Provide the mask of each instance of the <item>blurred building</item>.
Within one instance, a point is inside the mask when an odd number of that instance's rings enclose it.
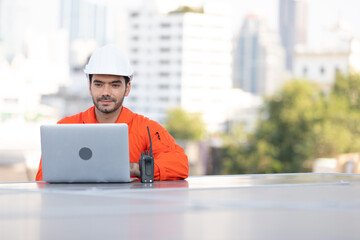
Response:
[[[50,118],[55,117],[54,110],[41,104],[41,96],[45,94],[52,94],[57,92],[60,86],[68,84],[69,68],[67,51],[62,51],[62,49],[67,48],[67,34],[61,31],[57,31],[52,34],[43,35],[39,34],[29,35],[26,44],[26,56],[22,53],[17,53],[12,59],[12,61],[7,61],[4,55],[0,56],[0,83],[2,86],[0,89],[0,121],[14,120],[21,121],[30,121],[42,118]]]
[[[350,54],[347,52],[336,52],[328,51],[330,52],[314,51],[302,51],[296,53],[294,68],[294,77],[298,78],[307,79],[318,84],[322,88],[328,90],[330,89],[335,80],[335,75],[337,71],[341,71],[343,73],[348,73],[349,68],[349,64]]]
[[[152,1],[147,1],[140,9],[131,11],[129,17],[129,54],[135,73],[130,96],[125,100],[125,104],[135,111],[163,123],[166,117],[166,110],[178,106],[190,112],[201,112],[209,130],[219,130],[221,124],[225,122],[231,113],[231,104],[248,95],[241,91],[235,95],[230,93],[232,89],[232,47],[231,42],[232,38],[230,20],[227,7],[223,5],[206,5],[200,9],[192,9],[188,7],[182,7],[166,14],[159,14]],[[230,100],[230,96],[236,98]]]
[[[78,39],[94,39],[101,45],[105,44],[107,35],[106,31],[107,17],[106,19],[107,9],[105,5],[104,5],[86,0],[60,0],[60,28],[69,29],[69,40],[72,41]]]
[[[68,47],[68,33],[59,29],[58,24],[58,1],[37,0],[36,2],[23,0],[0,0],[0,7],[0,126],[0,168],[1,174],[11,174],[8,179],[15,179],[21,175],[24,180],[33,180],[33,174],[27,174],[27,168],[36,168],[38,164],[40,155],[40,146],[39,124],[48,122],[53,123],[57,121],[58,110],[54,108],[41,103],[41,96],[45,94],[55,94],[61,86],[67,85],[69,80]]]
[[[257,95],[271,95],[282,86],[285,76],[285,54],[277,34],[269,30],[264,21],[260,18],[254,15],[248,15],[245,19],[240,34],[235,43],[234,66],[234,86]]]
[[[36,4],[42,7],[34,7],[34,2],[23,0],[1,0],[0,5],[0,42],[3,47],[3,52],[7,60],[10,61],[18,54],[24,54],[26,58],[27,50],[27,43],[29,36],[36,34],[40,34],[42,35],[53,32],[58,30],[58,1],[37,0]]]
[[[336,172],[345,173],[360,173],[360,154],[358,153],[349,153],[345,154],[341,154],[336,158],[337,162],[336,168]]]
[[[326,90],[330,90],[331,87],[335,80],[335,75],[337,71],[347,74],[352,71],[355,72],[360,72],[360,40],[353,38],[352,33],[342,27],[343,25],[340,21],[337,25],[332,27],[323,33],[324,37],[321,48],[313,49],[306,47],[298,47],[296,50],[293,75],[297,78],[304,78],[316,83]]]
[[[307,4],[302,0],[279,0],[279,29],[282,45],[284,47],[286,55],[286,69],[292,72],[293,68],[293,63],[295,55],[295,47],[300,44],[301,45],[305,45],[307,41]]]
[[[58,1],[37,0],[37,4],[43,8],[34,8],[31,2],[23,0],[1,0],[0,6],[0,82],[2,86],[0,89],[0,121],[12,119],[17,119],[22,121],[26,120],[36,119],[40,116],[49,115],[52,111],[40,104],[41,95],[45,94],[49,94],[57,92],[60,86],[68,84],[69,69],[68,58],[68,53],[65,49],[69,49],[67,32],[63,31],[58,28]]]
[[[59,28],[67,30],[69,34],[70,54],[70,64],[72,69],[77,70],[82,70],[87,61],[88,57],[96,47],[106,44],[108,40],[107,19],[108,6],[99,1],[79,0],[60,0],[60,15]]]
[[[347,153],[338,155],[336,158],[319,158],[314,160],[313,165],[313,172],[322,173],[350,173],[348,174],[360,173],[360,153],[356,152],[358,153]]]

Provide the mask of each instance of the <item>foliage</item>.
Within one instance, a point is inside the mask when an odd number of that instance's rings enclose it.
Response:
[[[231,129],[228,133],[220,135],[222,139],[223,144],[228,145],[234,145],[238,146],[247,142],[247,136],[244,128],[244,124],[240,123],[229,123],[228,129],[229,128]]]
[[[190,13],[188,12],[193,13],[204,13],[204,9],[202,8],[197,8],[186,6],[179,6],[178,8],[174,10],[169,12],[169,14],[175,14]]]
[[[223,173],[269,173],[309,171],[305,163],[319,157],[335,157],[341,153],[359,151],[360,147],[360,74],[351,74],[347,76],[337,73],[336,80],[330,94],[324,94],[316,85],[304,80],[294,80],[289,82],[275,95],[266,99],[257,127],[253,135],[247,135],[247,145],[228,144],[222,149],[223,163]]]
[[[185,111],[180,108],[176,108],[168,111],[167,112],[168,117],[165,123],[165,127],[168,131],[175,139],[182,140],[201,140],[205,132],[205,126],[202,120],[201,115],[194,113],[189,113]]]

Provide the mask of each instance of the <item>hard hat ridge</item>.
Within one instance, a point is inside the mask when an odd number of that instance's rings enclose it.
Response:
[[[88,63],[85,67],[84,71],[87,75],[92,74],[105,74],[123,76],[129,77],[131,79],[133,74],[133,70],[128,59],[123,51],[113,45],[106,45],[94,51],[90,58]]]

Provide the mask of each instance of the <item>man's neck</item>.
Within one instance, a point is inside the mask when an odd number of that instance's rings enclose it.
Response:
[[[118,110],[117,110],[113,112],[109,113],[104,113],[100,111],[95,107],[95,116],[98,122],[101,123],[115,123],[117,120],[121,112],[122,108],[121,106]]]

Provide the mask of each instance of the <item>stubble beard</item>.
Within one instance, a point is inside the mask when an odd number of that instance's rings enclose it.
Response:
[[[115,98],[107,97],[103,97],[105,96],[96,99],[96,101],[94,98],[92,99],[95,106],[100,112],[107,114],[112,113],[119,109],[122,105],[124,99],[125,93],[124,95],[117,103]],[[103,101],[104,100],[109,101],[109,100],[115,103],[114,107],[110,108],[107,107],[109,106],[102,106],[98,103],[101,101]]]

